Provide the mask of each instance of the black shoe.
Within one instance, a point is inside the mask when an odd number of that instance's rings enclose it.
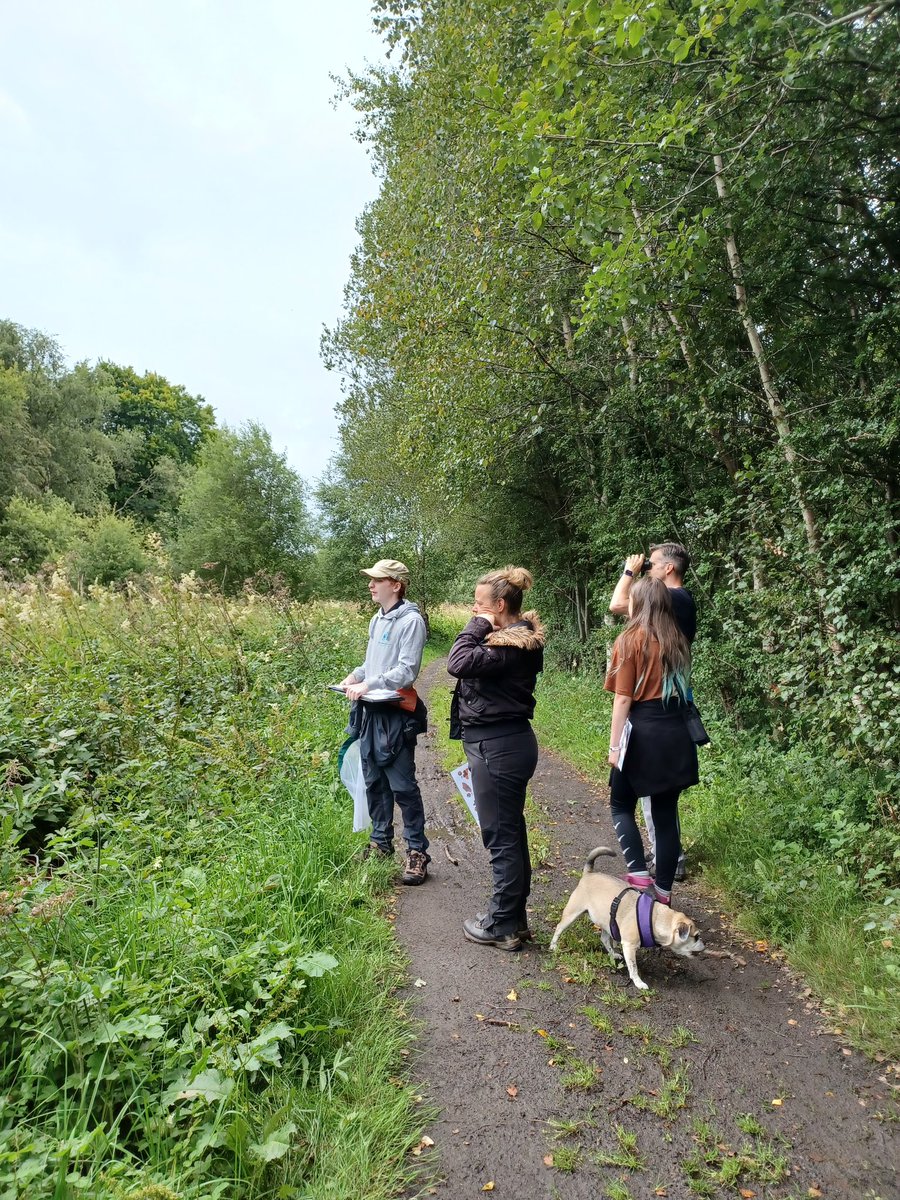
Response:
[[[486,930],[481,921],[474,919],[468,919],[463,922],[463,929],[466,939],[477,944],[494,946],[500,949],[508,951],[518,951],[521,947],[521,940],[517,933],[502,935],[495,935]]]
[[[364,861],[371,857],[380,860],[393,858],[394,854],[393,847],[386,848],[371,840],[363,850],[361,856]]]
[[[424,851],[409,849],[406,856],[404,872],[400,880],[404,884],[413,886],[423,884],[427,876],[427,866],[431,859]]]
[[[516,935],[522,942],[534,940],[533,930],[524,925],[516,930]],[[481,913],[477,913],[475,921],[482,926],[487,919],[487,914]]]
[[[674,880],[677,882],[684,882],[686,878],[686,856],[682,853],[678,859],[674,875]]]

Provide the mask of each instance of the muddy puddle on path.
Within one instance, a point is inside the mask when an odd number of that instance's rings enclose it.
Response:
[[[425,886],[400,890],[396,932],[410,959],[409,1006],[422,1026],[410,1058],[412,1078],[439,1116],[424,1132],[435,1144],[419,1157],[428,1178],[406,1195],[430,1194],[449,1200],[482,1195],[559,1200],[725,1197],[897,1200],[897,1116],[885,1075],[822,1028],[822,1020],[801,982],[751,943],[736,940],[716,907],[695,883],[676,886],[676,904],[698,923],[708,948],[732,957],[678,959],[664,950],[639,952],[639,970],[653,991],[639,994],[621,968],[614,970],[586,916],[565,932],[556,955],[546,949],[554,927],[592,846],[616,845],[603,789],[593,787],[555,756],[543,754],[531,789],[552,847],[547,861],[534,874],[531,920],[537,939],[519,954],[473,945],[462,938],[462,920],[483,910],[490,890],[487,855],[427,737],[416,751],[433,859]],[[420,688],[448,681],[440,662],[425,671]],[[622,869],[621,858],[607,860],[612,874]]]

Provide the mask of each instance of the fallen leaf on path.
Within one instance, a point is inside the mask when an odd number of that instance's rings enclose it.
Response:
[[[741,1188],[739,1191],[740,1196],[745,1200],[752,1200],[757,1195],[754,1191],[748,1188]]]
[[[544,1164],[548,1167],[552,1167],[554,1164],[554,1158],[553,1154],[548,1154],[543,1157]]]
[[[758,952],[766,952],[769,948],[769,943],[765,940],[762,939],[755,942],[755,947]]]
[[[426,1147],[432,1147],[435,1143],[433,1139],[424,1134],[421,1140],[421,1144]]]
[[[789,1019],[787,1023],[791,1026],[797,1026],[798,1024],[797,1020],[793,1019]]]
[[[772,1106],[779,1107],[783,1105],[783,1099],[779,1098],[774,1098],[771,1102]]]
[[[483,1014],[477,1013],[474,1014],[476,1020],[480,1021],[484,1021],[485,1018]]]
[[[818,1198],[823,1196],[824,1194],[820,1188],[815,1185],[811,1185],[808,1190],[807,1195],[812,1198]]]
[[[495,1189],[495,1185],[493,1181],[488,1181],[481,1189],[481,1191],[486,1192],[492,1191]]]
[[[518,1093],[518,1089],[516,1085],[511,1085],[506,1088],[507,1093],[510,1097],[515,1098]]]
[[[654,1192],[654,1196],[663,1197],[667,1197],[668,1193],[665,1187],[660,1186],[656,1188]]]
[[[537,1035],[545,1038],[549,1036],[548,1032],[543,1029],[538,1029],[535,1031]]]
[[[512,989],[507,995],[507,999],[511,1001],[515,1001],[519,998],[516,990]]]
[[[852,1055],[852,1049],[845,1047],[841,1049],[843,1055],[848,1057]]]
[[[420,978],[414,981],[414,986],[417,988],[422,988],[427,986],[426,981]]]

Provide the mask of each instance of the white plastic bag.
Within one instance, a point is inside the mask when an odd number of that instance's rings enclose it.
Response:
[[[352,798],[354,807],[353,818],[353,832],[359,832],[368,829],[370,824],[365,782],[362,768],[359,743],[358,739],[350,743],[343,755],[339,771],[341,780]]]

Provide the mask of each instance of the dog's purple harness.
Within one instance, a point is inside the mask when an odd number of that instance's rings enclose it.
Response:
[[[657,946],[652,930],[652,912],[657,900],[647,891],[642,891],[637,888],[629,886],[625,888],[616,896],[611,905],[610,912],[610,934],[614,941],[621,942],[621,938],[616,918],[617,911],[622,900],[627,893],[633,891],[638,893],[636,911],[641,948],[653,948]]]

